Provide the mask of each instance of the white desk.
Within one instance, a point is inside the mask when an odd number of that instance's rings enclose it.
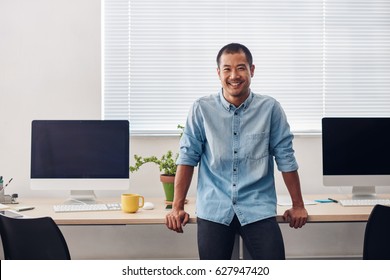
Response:
[[[21,213],[30,217],[47,216],[51,217],[60,225],[94,225],[137,224],[165,224],[165,215],[169,212],[165,208],[164,198],[150,198],[145,199],[154,203],[156,209],[150,210],[145,210],[141,209],[136,213],[124,213],[121,211],[106,211],[84,212],[55,213],[53,209],[53,205],[63,203],[63,200],[50,198],[22,198],[19,205],[31,205],[36,209],[27,211]],[[321,203],[313,205],[305,205],[309,214],[308,223],[324,222],[366,222],[373,207],[344,207],[336,203]],[[195,202],[195,198],[189,198],[189,202],[185,207],[186,211],[190,214],[190,223],[196,223]],[[307,195],[304,199],[314,200],[329,197],[337,199],[346,198],[342,195]],[[288,206],[278,206],[277,213],[277,219],[280,223],[284,222],[282,216],[285,210],[289,208]],[[113,198],[101,198],[98,200],[105,203],[110,202],[119,202],[119,199]],[[390,195],[382,195],[383,198],[389,198]]]
[[[20,205],[28,205],[35,206],[35,210],[20,212],[30,217],[51,216],[59,224],[71,250],[72,258],[77,259],[162,259],[166,258],[183,259],[197,259],[196,230],[195,199],[190,198],[186,209],[191,215],[190,223],[184,229],[184,234],[178,234],[166,229],[165,224],[165,204],[162,198],[146,198],[147,201],[154,201],[155,209],[151,211],[141,210],[134,214],[127,214],[120,211],[108,211],[61,213],[54,213],[52,205],[62,203],[63,199],[41,198],[20,198]],[[298,230],[292,229],[283,221],[282,216],[288,206],[278,206],[277,219],[281,225],[286,247],[286,254],[288,258],[358,258],[362,251],[364,228],[372,207],[344,207],[334,203],[327,203],[306,206],[309,213],[308,225]],[[305,199],[323,199],[329,197],[339,199],[345,197],[341,195],[325,195],[305,195]],[[118,202],[120,199],[98,199],[103,202]]]
[[[165,215],[169,212],[165,208],[166,206],[163,198],[157,198],[145,199],[151,202],[156,206],[153,210],[147,210],[141,209],[135,213],[125,213],[119,210],[117,211],[103,211],[81,212],[76,212],[56,213],[53,209],[53,205],[58,204],[62,204],[64,200],[49,198],[25,198],[20,200],[20,205],[30,205],[36,208],[33,210],[25,211],[20,213],[30,217],[49,216],[53,218],[58,225],[119,225],[142,224],[165,224]],[[187,207],[189,212],[191,215],[191,223],[196,223],[194,199],[190,199]],[[118,198],[98,198],[98,202],[106,203],[111,202],[120,202]]]

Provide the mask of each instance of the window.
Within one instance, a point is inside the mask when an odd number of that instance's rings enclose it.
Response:
[[[149,0],[104,0],[103,106],[103,119],[130,119],[132,134],[164,134],[175,133],[177,124],[184,124],[187,113],[192,103],[199,97],[219,92],[220,84],[216,71],[215,57],[220,48],[227,43],[238,42],[247,46],[252,52],[256,68],[251,88],[255,93],[269,95],[281,102],[294,132],[320,132],[322,116],[390,116],[390,33],[390,1],[316,0],[245,0],[241,1],[223,0],[200,0],[194,1],[172,0],[163,1]]]

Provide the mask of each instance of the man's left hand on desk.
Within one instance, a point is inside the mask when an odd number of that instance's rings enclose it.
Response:
[[[295,229],[300,228],[307,223],[308,214],[305,208],[303,207],[292,207],[284,212],[283,217],[284,221],[289,222],[290,227],[297,228]]]

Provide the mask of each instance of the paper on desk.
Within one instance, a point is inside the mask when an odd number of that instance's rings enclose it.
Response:
[[[278,196],[277,199],[277,204],[280,206],[292,206],[292,202],[290,197],[288,196]],[[308,200],[304,199],[304,204],[307,205],[313,205],[317,204],[317,202],[313,200]]]
[[[0,210],[7,209],[9,208],[9,206],[4,204],[1,204],[0,202]]]

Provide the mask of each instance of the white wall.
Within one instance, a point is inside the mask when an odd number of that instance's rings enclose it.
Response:
[[[1,0],[0,5],[0,155],[0,173],[7,180],[13,176],[14,180],[7,191],[19,193],[21,197],[32,194],[28,187],[31,120],[36,119],[93,119],[100,118],[100,107],[101,95],[100,75],[101,71],[100,60],[100,2],[91,0],[33,0]]]
[[[0,174],[6,179],[15,178],[5,193],[18,193],[21,201],[24,197],[35,196],[58,196],[65,197],[67,193],[33,191],[29,189],[30,132],[32,119],[99,119],[101,110],[101,13],[100,0],[0,0]],[[336,192],[339,189],[328,189],[321,186],[321,142],[319,136],[297,136],[295,142],[296,155],[300,164],[300,174],[304,194]],[[108,243],[100,242],[95,256],[86,252],[80,245],[80,240],[85,240],[85,229],[64,227],[64,231],[74,258],[134,258],[133,254],[116,255],[110,248],[120,248],[134,231],[110,232],[109,228],[102,233]],[[328,227],[329,232],[315,231],[311,233],[310,228],[319,228],[314,225],[307,229],[306,245],[310,247],[310,241],[316,250],[297,250],[296,231],[292,234],[288,229],[284,229],[292,256],[319,255],[333,255],[328,251],[332,233],[332,227]],[[159,171],[157,166],[150,165],[131,175],[131,191],[143,194],[146,198],[163,196],[163,192],[158,180]],[[131,137],[131,156],[135,153],[143,155],[161,155],[168,149],[177,150],[178,137]],[[161,231],[161,238],[166,242],[180,242],[179,248],[186,248],[186,244],[190,244],[188,253],[171,255],[171,257],[196,257],[194,236],[195,226],[191,226],[186,237],[180,237],[167,233],[162,226],[152,231]],[[358,254],[362,235],[360,230],[356,242],[351,245],[354,249],[344,254]],[[140,258],[161,258],[161,248],[157,248]],[[279,175],[277,175],[277,189],[279,194],[287,194]],[[106,192],[99,195],[119,196],[120,192]],[[195,179],[189,195],[195,195]],[[338,233],[339,227],[333,227],[333,232]],[[136,250],[140,251],[145,242]]]

